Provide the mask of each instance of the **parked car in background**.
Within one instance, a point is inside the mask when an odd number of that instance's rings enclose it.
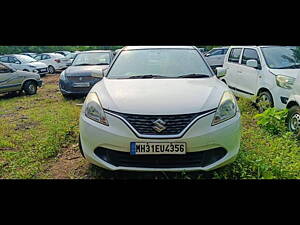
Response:
[[[202,55],[196,47],[186,46],[133,46],[123,48],[108,70],[106,75],[99,71],[99,76],[105,76],[91,90],[86,98],[80,116],[80,139],[79,146],[84,157],[90,162],[98,166],[111,170],[148,171],[187,171],[202,170],[207,171],[215,169],[234,161],[239,150],[240,144],[240,112],[234,96],[228,87],[216,77]]]
[[[78,53],[73,52],[75,53],[70,53],[63,58],[60,60],[67,65],[65,66],[70,66],[72,63],[74,59],[77,55]]]
[[[61,55],[65,56],[71,53],[70,51],[56,51],[55,53],[61,54]]]
[[[61,73],[59,81],[59,85],[61,93],[64,97],[68,97],[74,95],[86,95],[95,84],[103,78],[98,76],[94,74],[97,74],[104,69],[108,68],[113,58],[113,51],[97,50],[91,51],[81,52],[76,56],[71,65],[65,70]]]
[[[17,54],[13,54],[15,55],[6,55],[0,56],[0,62],[2,62],[4,64],[14,68],[14,69],[19,70],[30,72],[34,72],[40,74],[38,75],[43,76],[48,73],[48,69],[46,64],[41,62],[39,62],[33,58],[29,56],[25,55]]]
[[[292,87],[298,74],[300,73],[300,60],[299,47],[293,46],[234,46],[229,49],[227,55],[226,53],[224,64],[222,68],[217,68],[219,77],[230,87],[237,96],[242,96],[248,98],[257,97],[257,103],[261,103],[260,111],[262,111],[268,107],[275,107],[281,109],[285,108],[292,91]]]
[[[42,85],[42,81],[39,74],[17,70],[12,67],[9,66],[2,63],[0,63],[0,93],[12,92],[23,91],[28,95],[32,95],[36,93],[37,91],[37,87],[41,87]]]
[[[199,51],[203,54],[205,54],[207,52],[206,48],[198,48]]]
[[[25,55],[29,56],[33,58],[38,54],[36,53],[21,53],[21,55]]]
[[[229,48],[227,47],[223,47],[219,48],[214,48],[209,51],[208,52],[204,54],[206,60],[211,67],[214,71],[215,73],[216,71],[216,67],[222,67],[223,65],[225,56]]]
[[[36,56],[35,59],[46,64],[48,68],[48,70],[50,74],[54,74],[56,71],[57,70],[62,70],[66,68],[68,68],[67,67],[66,63],[62,62],[62,59],[64,59],[64,56],[60,54],[56,53],[43,53]]]
[[[290,95],[286,108],[290,111],[288,111],[287,119],[287,123],[288,129],[292,132],[296,133],[300,138],[300,75],[299,73],[293,86],[291,97]]]

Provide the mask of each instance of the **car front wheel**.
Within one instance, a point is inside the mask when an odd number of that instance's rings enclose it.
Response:
[[[289,131],[290,131],[300,136],[300,106],[294,105],[296,106],[291,107],[288,112],[287,119],[287,124]]]
[[[257,102],[258,109],[260,113],[264,112],[266,109],[274,107],[273,99],[271,94],[267,91],[264,91],[260,92],[260,93],[258,97]]]
[[[50,74],[54,74],[55,72],[55,68],[54,67],[50,65],[48,68],[48,70]]]
[[[36,94],[37,90],[37,86],[36,82],[32,81],[27,81],[24,85],[23,89],[27,95],[32,95]]]

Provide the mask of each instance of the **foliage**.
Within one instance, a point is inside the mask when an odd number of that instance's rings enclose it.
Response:
[[[113,50],[124,47],[122,46],[0,46],[0,54],[15,54],[27,52],[40,53],[51,52],[60,51],[58,50],[65,51],[77,51],[95,50],[99,49],[108,50]]]
[[[286,109],[282,110],[274,108],[268,108],[268,109],[263,112],[264,113],[258,114],[254,117],[258,120],[257,123],[259,125],[266,130],[272,134],[274,134],[276,135],[285,133],[287,130],[285,123],[288,112],[288,110]]]

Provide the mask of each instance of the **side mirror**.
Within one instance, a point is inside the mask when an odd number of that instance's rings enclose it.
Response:
[[[258,64],[257,60],[251,59],[253,60],[248,60],[246,61],[246,65],[253,68],[258,68]]]
[[[211,54],[207,53],[206,52],[205,57],[209,57],[210,55]]]
[[[216,68],[217,72],[216,76],[219,78],[220,78],[226,75],[226,71],[228,71],[224,68],[222,67],[218,67]]]
[[[93,74],[90,76],[97,78],[103,78],[104,75],[103,70],[101,70],[98,72],[91,73]]]

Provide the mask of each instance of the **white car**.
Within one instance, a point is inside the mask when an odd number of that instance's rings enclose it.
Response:
[[[294,84],[291,96],[290,97],[287,104],[287,109],[289,110],[287,118],[287,121],[288,129],[293,132],[298,133],[299,137],[300,135],[300,91],[300,75],[299,73]]]
[[[214,48],[208,52],[204,54],[206,60],[210,66],[214,69],[217,67],[222,67],[223,65],[225,56],[229,48],[227,47],[222,47],[220,48]]]
[[[62,63],[63,63],[67,66],[70,66],[72,63],[74,59],[77,55],[79,53],[77,53],[73,52],[75,53],[70,53],[65,56],[65,57],[61,59]]]
[[[41,76],[43,76],[48,73],[48,70],[47,65],[41,62],[39,62],[31,57],[26,55],[16,54],[12,55],[6,55],[0,56],[0,63],[1,61],[4,65],[8,65],[13,68],[17,70],[25,71],[29,72],[33,72],[37,73]]]
[[[258,97],[257,102],[264,102],[263,107],[259,107],[261,111],[267,107],[275,107],[280,109],[284,109],[291,94],[292,88],[296,78],[300,71],[300,60],[298,56],[299,48],[294,46],[234,46],[229,49],[227,55],[226,53],[224,64],[222,68],[217,68],[219,77],[223,76],[221,80],[225,82],[233,91],[238,96],[242,96],[248,98],[253,98]]]
[[[187,171],[200,170],[207,171],[221,167],[233,161],[237,156],[240,145],[240,112],[234,96],[229,88],[217,78],[196,47],[186,46],[137,46],[137,47],[124,47],[115,59],[103,78],[90,91],[83,105],[80,117],[80,148],[83,155],[88,161],[100,167],[110,170],[149,171]],[[100,72],[93,75],[100,78],[104,75]]]
[[[48,67],[48,69],[49,73],[53,74],[57,71],[55,70],[65,70],[63,69],[67,68],[67,63],[62,61],[62,59],[66,58],[63,55],[56,53],[43,53],[36,56],[35,55],[35,59],[46,64]]]

